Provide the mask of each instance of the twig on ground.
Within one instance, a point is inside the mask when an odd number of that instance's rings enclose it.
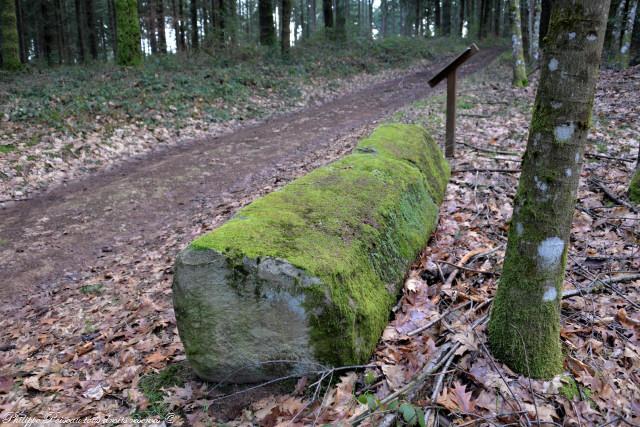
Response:
[[[484,255],[495,251],[495,248],[481,248],[479,249],[473,250],[464,255],[458,263],[453,266],[456,267],[450,274],[443,286],[443,289],[447,289],[450,288],[457,275],[460,270],[460,267],[464,267],[464,266],[468,261],[476,256]]]
[[[456,267],[458,269],[469,272],[488,275],[499,275],[499,273],[491,271],[486,271],[474,269],[457,265],[453,263],[446,261],[442,261],[443,260],[436,262],[441,263]]]
[[[438,316],[427,324],[413,330],[406,334],[410,337],[416,335],[433,326],[443,319],[445,317],[452,313],[461,309],[469,305],[472,301],[467,301],[467,302],[452,308],[446,311]]]
[[[505,173],[519,173],[522,171],[519,169],[511,169],[491,168],[467,168],[469,169],[465,169],[453,170],[452,173],[476,172],[484,172]]]
[[[494,150],[476,146],[476,145],[471,144],[464,142],[460,142],[460,144],[468,147],[474,150],[487,153],[494,154],[498,154],[516,156],[521,156],[521,154],[517,152],[505,150]]]
[[[612,289],[609,285],[616,283],[621,283],[636,280],[640,280],[640,274],[630,274],[628,275],[622,275],[607,279],[594,279],[591,285],[584,288],[566,291],[563,292],[562,297],[563,299],[595,292],[604,288]]]
[[[619,205],[626,207],[633,212],[638,212],[638,209],[630,203],[622,199],[617,196],[607,187],[601,182],[595,179],[591,179],[590,182],[597,187],[610,199]]]
[[[606,159],[624,162],[634,163],[637,160],[626,158],[617,157],[593,153],[585,153],[585,157],[598,158]]]

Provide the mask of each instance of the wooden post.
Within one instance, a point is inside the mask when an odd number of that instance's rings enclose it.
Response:
[[[455,158],[455,133],[456,111],[456,70],[454,69],[447,77],[447,95],[446,120],[445,156],[448,158]]]
[[[452,61],[440,71],[428,82],[431,87],[435,86],[446,77],[447,81],[447,100],[446,123],[445,154],[447,158],[453,158],[455,154],[455,130],[456,108],[456,72],[458,67],[480,50],[474,43],[465,50],[465,51]]]

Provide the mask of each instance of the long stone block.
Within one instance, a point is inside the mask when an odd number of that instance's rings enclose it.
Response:
[[[195,240],[177,256],[173,289],[174,307],[180,335],[189,361],[198,375],[207,380],[240,383],[257,382],[280,376],[316,370],[322,365],[336,366],[363,363],[369,359],[387,322],[407,269],[425,245],[436,225],[439,205],[442,201],[450,172],[449,167],[437,145],[424,129],[417,125],[383,125],[359,143],[353,154],[320,168],[239,210],[235,216],[219,228]]]

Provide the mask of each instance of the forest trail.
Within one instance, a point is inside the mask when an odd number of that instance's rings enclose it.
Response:
[[[311,157],[325,151],[330,143],[383,118],[404,105],[429,96],[437,89],[430,89],[426,81],[447,62],[443,58],[417,73],[371,86],[322,105],[279,116],[216,138],[194,141],[127,162],[112,170],[94,175],[0,210],[0,299],[15,302],[35,291],[51,289],[65,279],[76,280],[83,272],[90,271],[97,260],[116,259],[126,253],[141,253],[157,247],[167,226],[176,229],[187,228],[194,214],[203,211],[210,220],[224,212],[223,204],[231,198],[239,198],[278,179],[283,170],[297,168]],[[484,68],[501,53],[501,49],[487,49],[480,52],[458,71],[461,77]]]

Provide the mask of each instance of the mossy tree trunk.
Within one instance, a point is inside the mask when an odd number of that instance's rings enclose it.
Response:
[[[117,38],[117,55],[116,60],[119,65],[130,66],[136,66],[142,64],[142,55],[140,45],[140,30],[138,14],[137,0],[115,0]]]
[[[281,53],[283,57],[289,57],[290,41],[290,26],[292,7],[292,0],[282,0],[281,15]]]
[[[624,13],[626,6],[627,0],[620,0],[617,7],[611,35],[611,46],[608,47],[613,50],[616,54],[619,50],[621,45],[621,39],[624,26]]]
[[[270,46],[274,45],[276,41],[275,31],[273,17],[273,5],[272,0],[258,0],[260,37],[260,45]]]
[[[621,38],[620,45],[617,51],[616,65],[620,68],[624,69],[629,67],[630,59],[631,41],[635,22],[638,3],[638,0],[631,0],[628,6],[626,21],[620,26],[624,28],[624,32]]]
[[[532,6],[531,16],[532,16],[531,20],[532,24],[531,28],[530,51],[531,60],[533,63],[537,63],[539,58],[539,34],[540,30],[541,8],[541,0],[532,0],[531,4]]]
[[[2,59],[2,68],[13,71],[18,70],[21,66],[20,58],[19,39],[17,24],[17,18],[15,4],[15,0],[0,0],[0,28],[2,32],[0,51]]]
[[[513,68],[513,85],[517,87],[522,87],[527,86],[528,82],[526,71],[523,48],[520,8],[520,0],[510,0],[510,8],[512,32],[512,46]]]
[[[563,360],[560,341],[560,303],[571,225],[585,144],[588,132],[606,25],[609,0],[556,0],[552,8],[550,24],[543,50],[542,69],[519,185],[514,202],[514,209],[502,275],[493,305],[489,327],[489,340],[493,354],[517,372],[536,378],[546,378],[561,372]]]

